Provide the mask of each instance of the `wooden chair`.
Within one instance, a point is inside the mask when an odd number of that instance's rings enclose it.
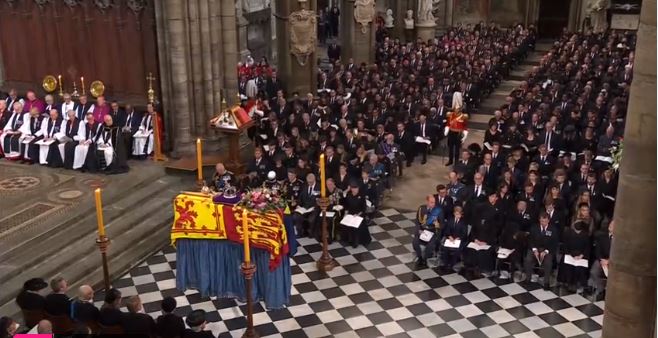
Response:
[[[63,335],[72,334],[75,328],[75,324],[68,315],[54,315],[46,314],[46,318],[52,323],[53,333]]]
[[[22,313],[24,322],[27,327],[31,328],[37,325],[41,320],[45,318],[45,313],[41,310],[31,310],[21,309]]]

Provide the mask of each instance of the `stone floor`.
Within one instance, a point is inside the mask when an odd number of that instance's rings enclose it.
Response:
[[[261,337],[411,337],[415,338],[436,337],[545,337],[600,337],[604,302],[594,303],[576,293],[560,297],[553,291],[545,291],[536,284],[525,286],[496,278],[484,278],[469,280],[455,273],[441,274],[435,268],[415,269],[411,244],[415,213],[401,212],[395,209],[384,209],[377,213],[370,228],[374,241],[366,248],[343,247],[338,243],[330,244],[330,252],[340,265],[327,274],[318,273],[315,262],[321,254],[321,246],[313,239],[301,238],[297,254],[291,258],[292,285],[290,305],[283,309],[266,311],[263,303],[254,304],[254,324]],[[168,245],[114,283],[124,297],[139,294],[147,313],[155,317],[160,314],[160,300],[167,296],[175,297],[178,306],[177,313],[183,317],[192,310],[201,309],[207,311],[208,329],[220,337],[241,337],[245,327],[246,306],[234,300],[203,297],[193,290],[176,290],[176,250]],[[97,306],[102,303],[103,293],[99,292],[95,297]]]
[[[417,157],[411,167],[404,168],[402,177],[397,180],[392,192],[388,192],[383,202],[383,206],[405,210],[415,210],[423,202],[425,197],[429,194],[434,194],[436,185],[441,184],[446,184],[451,167],[446,167],[447,156],[431,155],[425,165],[420,165],[421,158]],[[464,144],[481,143],[484,133],[480,131],[476,130],[470,132]],[[443,141],[440,152],[445,154],[445,141]]]

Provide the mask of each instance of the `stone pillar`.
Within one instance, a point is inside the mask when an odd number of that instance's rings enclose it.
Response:
[[[213,141],[219,138],[218,133],[209,127],[209,120],[220,112],[221,100],[220,94],[224,88],[229,87],[227,101],[231,103],[236,101],[237,85],[237,44],[234,3],[230,0],[225,4],[221,4],[219,0],[166,0],[155,2],[157,33],[163,107],[167,138],[172,149],[172,158],[194,154],[194,141],[196,137],[201,137],[208,141]],[[204,149],[212,151],[220,145],[216,142],[208,142]]]
[[[454,23],[453,19],[454,11],[454,0],[444,0],[446,1],[445,8],[445,23],[446,27],[452,27]]]
[[[238,84],[237,65],[239,58],[238,53],[236,9],[234,0],[221,0],[220,13],[222,29],[222,47],[221,45],[224,80],[223,84],[225,89],[226,101],[229,105],[239,104],[237,96],[238,92]]]
[[[171,103],[167,111],[172,118],[168,118],[173,128],[168,128],[168,134],[172,136],[173,144],[173,148],[172,155],[175,157],[182,153],[191,152],[193,147],[193,142],[191,134],[191,114],[192,102],[188,99],[192,96],[188,89],[188,54],[189,50],[187,40],[186,14],[186,9],[181,0],[166,0],[163,7],[165,20],[164,25],[165,29],[167,50],[169,64],[164,66],[166,72],[160,72],[168,74],[171,85]]]
[[[655,333],[656,313],[656,215],[654,211],[656,204],[656,65],[656,0],[643,0],[637,39],[633,81],[631,89],[624,140],[623,160],[620,172],[619,186],[615,214],[616,223],[611,257],[603,326],[603,338],[632,337],[652,337]]]
[[[376,12],[373,16],[371,21],[364,26],[360,23],[356,22],[354,15],[355,9],[355,0],[343,0],[341,12],[341,27],[340,31],[341,39],[341,56],[343,63],[347,63],[349,58],[353,58],[356,65],[364,62],[369,65],[375,61],[375,34],[376,28],[375,24]]]
[[[316,12],[317,10],[317,4],[316,0],[309,0],[305,2],[301,2],[285,0],[277,0],[275,7],[277,38],[278,75],[283,81],[288,97],[291,93],[296,92],[303,96],[307,93],[311,92],[315,92],[317,77],[317,50],[307,57],[306,62],[302,65],[294,55],[290,51],[290,32],[289,15],[294,12],[304,8]],[[317,43],[317,35],[314,38]]]

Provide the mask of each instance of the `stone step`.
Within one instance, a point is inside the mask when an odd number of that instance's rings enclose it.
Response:
[[[68,213],[68,218],[61,223],[50,222],[56,225],[23,243],[18,244],[15,248],[0,255],[0,261],[4,263],[0,268],[0,283],[3,283],[6,276],[16,272],[16,270],[6,273],[5,268],[10,267],[16,269],[21,267],[13,265],[13,261],[20,261],[22,266],[31,265],[28,263],[36,262],[49,255],[56,252],[69,242],[74,241],[93,229],[92,225],[96,224],[95,203],[92,197],[77,207],[80,216],[77,222],[71,222],[72,215]],[[152,196],[167,188],[167,185],[180,179],[176,178],[149,177],[133,186],[122,189],[122,194],[113,197],[103,196],[104,204],[104,217],[106,221],[120,217],[126,207],[138,205]],[[37,254],[31,251],[36,247],[41,247],[41,243],[49,243]],[[30,260],[26,261],[27,256]]]
[[[169,231],[173,217],[172,213],[158,212],[164,208],[171,209],[171,198],[157,197],[153,201],[161,206],[152,209],[148,214],[140,215],[141,221],[120,232],[108,231],[108,236],[112,239],[107,253],[110,276],[110,280],[114,280],[122,276],[132,268],[140,263],[166,244],[169,240]],[[93,237],[85,238],[85,244],[69,250],[75,250],[79,258],[74,261],[59,267],[49,274],[39,274],[46,280],[58,275],[65,277],[69,282],[69,296],[75,296],[77,288],[84,284],[90,284],[96,289],[102,289],[103,279],[103,274],[101,257]],[[12,298],[2,304],[0,311],[7,314],[13,314],[13,318],[18,318],[19,309]],[[13,295],[19,291],[3,290]]]
[[[60,274],[72,283],[79,281],[85,283],[95,283],[99,282],[86,279],[86,275],[81,262],[87,259],[99,256],[95,241],[97,235],[96,230],[95,212],[92,218],[77,222],[75,227],[64,232],[58,232],[56,241],[47,239],[46,245],[37,246],[46,249],[50,244],[63,243],[54,252],[51,247],[46,253],[27,253],[28,257],[37,256],[37,260],[32,259],[30,263],[15,267],[11,273],[7,274],[2,283],[4,292],[0,297],[0,304],[13,303],[13,299],[22,286],[24,281],[33,277],[41,277],[47,280]],[[178,178],[162,178],[141,189],[122,202],[109,204],[104,208],[107,233],[112,242],[123,245],[132,244],[136,238],[148,237],[163,225],[168,229],[172,224],[164,222],[156,224],[149,219],[157,220],[161,217],[171,220],[173,213],[171,206],[171,198],[179,191]],[[136,248],[141,255],[146,256],[152,253],[151,247],[146,246]],[[124,237],[136,231],[142,231],[139,237]],[[131,206],[138,212],[125,213],[125,210]],[[158,240],[158,246],[164,243]],[[71,269],[69,273],[65,273],[66,269]],[[30,245],[31,250],[36,248]]]

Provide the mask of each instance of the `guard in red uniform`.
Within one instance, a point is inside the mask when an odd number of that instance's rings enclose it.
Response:
[[[447,136],[447,142],[449,153],[449,160],[446,166],[449,166],[458,161],[462,142],[464,141],[468,133],[467,126],[468,114],[462,112],[460,108],[458,108],[454,111],[448,112],[447,116],[448,118],[448,123],[445,129],[445,133]]]

